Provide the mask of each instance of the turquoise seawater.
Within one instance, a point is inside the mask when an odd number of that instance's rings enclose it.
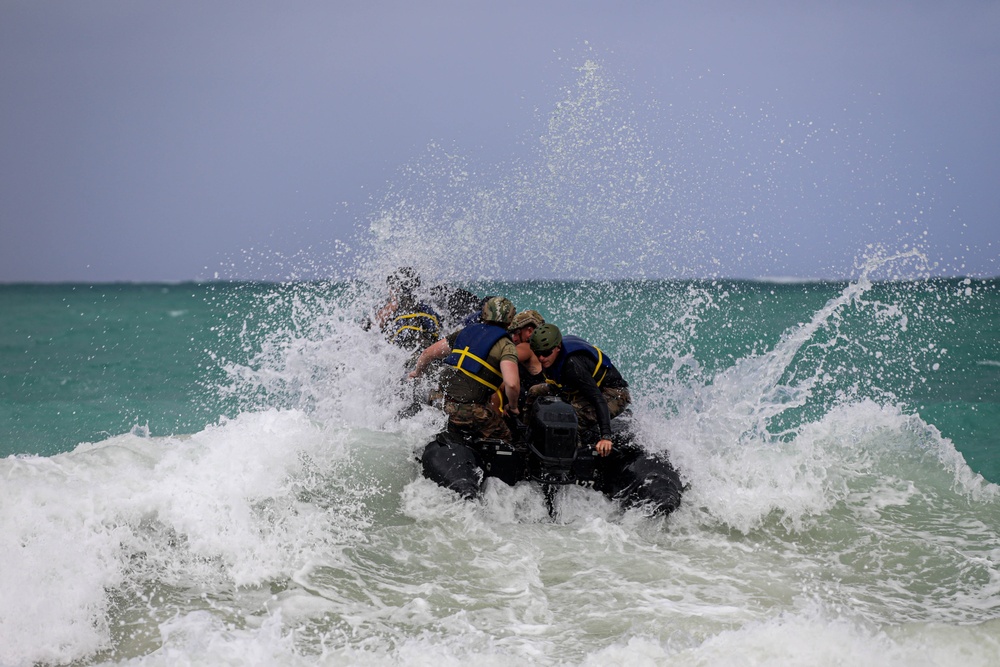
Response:
[[[344,285],[304,284],[194,283],[190,284],[0,285],[0,455],[23,454],[50,455],[138,428],[155,435],[195,433],[222,416],[233,416],[247,399],[220,390],[230,384],[223,367],[230,363],[249,363],[270,331],[292,330],[296,301],[341,293]],[[1000,298],[997,281],[955,279],[923,282],[877,283],[858,301],[839,311],[793,359],[785,373],[824,373],[811,403],[797,411],[819,416],[847,393],[897,403],[940,429],[964,455],[971,468],[1000,483]],[[554,312],[569,303],[559,322],[616,350],[632,381],[658,392],[657,380],[680,364],[696,361],[703,382],[744,358],[763,354],[844,290],[848,283],[684,282],[601,283],[518,282],[480,285],[481,292],[503,293],[534,308]]]
[[[687,486],[681,507],[665,519],[622,507],[590,489],[569,486],[557,492],[551,517],[538,484],[488,481],[481,499],[467,501],[423,478],[415,459],[445,423],[435,408],[399,419],[408,398],[402,379],[407,354],[358,325],[383,295],[362,283],[115,285],[0,285],[0,664],[5,665],[538,665],[945,665],[991,667],[1000,661],[1000,300],[997,280],[854,282],[778,283],[735,281],[500,282],[468,285],[479,294],[501,294],[601,346],[632,384],[636,437],[649,450],[669,455]]]
[[[96,441],[147,425],[157,434],[195,432],[220,416],[209,388],[219,374],[205,354],[218,313],[212,310],[212,293],[225,287],[198,285],[9,285],[0,287],[0,361],[3,371],[0,392],[0,453],[50,455],[73,449],[79,443]]]

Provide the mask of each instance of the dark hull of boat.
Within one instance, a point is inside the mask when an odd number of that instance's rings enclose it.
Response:
[[[588,445],[578,445],[573,455],[554,462],[539,456],[538,450],[525,444],[515,445],[502,440],[476,439],[447,431],[440,434],[424,448],[421,461],[424,477],[469,499],[479,496],[486,477],[494,477],[510,485],[523,481],[540,482],[549,494],[557,486],[571,484],[590,486],[628,507],[642,505],[658,514],[668,514],[680,505],[683,488],[679,475],[667,459],[644,451],[632,442],[629,433],[620,431],[616,434],[611,454],[601,457]]]

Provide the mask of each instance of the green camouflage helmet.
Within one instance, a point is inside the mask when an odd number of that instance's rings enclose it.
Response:
[[[497,324],[506,328],[514,318],[516,311],[515,307],[510,300],[504,297],[495,296],[488,299],[483,305],[481,316],[481,320],[485,323],[492,323]]]
[[[553,324],[547,323],[537,328],[531,337],[529,342],[532,351],[536,353],[542,352],[546,352],[562,344],[562,335],[558,327]]]

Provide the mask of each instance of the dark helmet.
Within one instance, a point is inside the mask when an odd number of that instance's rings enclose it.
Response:
[[[488,299],[483,305],[481,315],[481,320],[485,323],[493,323],[506,328],[514,318],[516,310],[512,302],[508,298],[495,296]]]
[[[460,288],[450,294],[447,299],[447,310],[452,319],[459,321],[471,313],[475,312],[478,307],[481,313],[480,298],[471,292]]]
[[[546,352],[560,345],[562,341],[562,335],[558,327],[550,323],[545,323],[538,327],[534,332],[529,341],[532,351],[536,353],[542,352]]]
[[[400,267],[386,278],[386,283],[389,289],[398,291],[404,294],[409,295],[413,293],[420,288],[421,282],[419,275],[413,267]]]

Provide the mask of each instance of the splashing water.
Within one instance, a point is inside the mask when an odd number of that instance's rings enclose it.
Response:
[[[704,274],[707,267],[702,249],[714,218],[728,216],[757,194],[744,192],[744,201],[713,208],[704,205],[721,186],[719,177],[658,159],[625,92],[613,84],[598,62],[588,60],[550,115],[538,141],[528,145],[525,156],[494,167],[473,166],[458,150],[433,145],[419,163],[402,171],[400,184],[391,188],[377,206],[371,222],[371,256],[365,276],[377,277],[402,264],[415,266],[440,280],[517,279],[521,278],[606,279]]]
[[[958,655],[970,665],[993,665],[1000,646],[1000,515],[996,486],[973,473],[952,442],[914,409],[950,388],[934,375],[953,362],[949,335],[968,308],[991,311],[996,287],[969,281],[878,282],[878,276],[914,277],[930,270],[921,250],[868,251],[850,282],[769,284],[713,278],[713,229],[762,202],[767,167],[726,185],[730,173],[655,157],[626,96],[594,62],[587,62],[554,110],[533,153],[510,164],[486,169],[439,147],[405,173],[369,218],[371,236],[353,281],[220,286],[209,352],[226,376],[220,387],[231,416],[191,436],[152,437],[141,429],[52,457],[11,457],[0,462],[7,490],[1,506],[0,663],[163,664],[191,663],[408,664],[729,664],[753,657],[770,664],[948,664]],[[633,385],[638,436],[651,450],[668,452],[690,486],[680,510],[665,520],[622,509],[587,489],[563,489],[553,522],[536,486],[489,484],[482,502],[468,503],[420,477],[413,457],[444,423],[434,410],[398,421],[405,354],[360,325],[379,302],[385,274],[402,264],[416,266],[428,284],[457,281],[481,294],[499,293],[602,346]]]

